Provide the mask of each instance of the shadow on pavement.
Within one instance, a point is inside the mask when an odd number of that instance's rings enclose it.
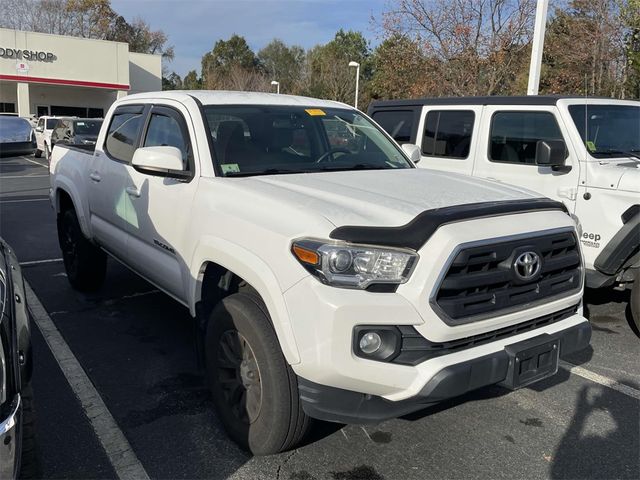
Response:
[[[635,479],[640,478],[640,448],[638,432],[640,423],[639,408],[640,403],[636,400],[601,386],[584,385],[579,392],[571,422],[554,454],[549,476],[554,479],[613,478],[622,478]],[[603,416],[611,427],[608,431],[602,431]]]

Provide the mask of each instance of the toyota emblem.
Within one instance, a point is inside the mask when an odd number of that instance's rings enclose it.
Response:
[[[513,265],[514,272],[519,279],[525,281],[529,281],[535,278],[541,270],[541,260],[539,255],[532,251],[528,251],[519,255],[516,259]]]

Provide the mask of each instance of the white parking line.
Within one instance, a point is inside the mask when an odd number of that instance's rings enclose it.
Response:
[[[25,282],[27,301],[34,320],[45,339],[74,393],[79,400],[84,411],[96,435],[119,479],[135,479],[148,480],[149,476],[135,454],[131,446],[103,401],[96,389],[58,330],[28,283]]]
[[[574,374],[591,381],[612,389],[640,401],[640,391],[617,381],[584,368],[564,361],[560,361],[560,366],[565,369]]]
[[[21,157],[25,160],[29,162],[37,165],[41,167],[46,168],[48,169],[48,165],[43,164],[34,160],[25,157]]]
[[[64,260],[61,258],[57,258],[53,259],[48,259],[32,261],[20,262],[20,266],[22,267],[36,265],[41,264],[52,263],[61,262]]]
[[[49,201],[50,201],[49,198],[33,199],[12,200],[4,200],[0,198],[0,204],[17,203],[28,202]]]
[[[40,175],[36,174],[37,175],[16,175],[4,176],[0,176],[0,179],[4,180],[5,179],[9,179],[28,178],[42,178],[47,177],[48,179],[49,175],[48,174],[44,175]]]

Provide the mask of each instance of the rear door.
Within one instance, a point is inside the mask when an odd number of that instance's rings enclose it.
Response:
[[[145,116],[147,109],[144,105],[124,105],[114,109],[103,144],[97,146],[88,171],[90,214],[90,220],[93,234],[102,246],[116,257],[122,259],[126,258],[128,225],[135,222],[135,218],[129,215],[131,198],[124,192],[128,180],[127,165],[131,162],[133,154],[139,143]]]
[[[180,253],[187,250],[185,246],[189,240],[187,228],[190,220],[190,209],[197,186],[196,166],[194,149],[196,145],[192,120],[187,109],[177,101],[170,104],[155,105],[151,108],[140,142],[140,147],[161,146],[172,146],[181,150],[185,170],[191,174],[189,179],[181,179],[150,175],[139,171],[129,164],[126,165],[126,181],[125,190],[128,198],[127,205],[130,210],[129,216],[131,220],[127,225],[129,234],[127,263],[140,273],[180,301],[185,301],[189,272],[186,259],[181,258]]]
[[[483,140],[477,148],[474,176],[490,179],[526,188],[543,195],[564,202],[570,212],[574,212],[579,176],[579,161],[569,141],[568,131],[561,118],[557,117],[555,105],[549,106],[531,106],[523,107],[485,106],[484,119],[480,135]],[[541,140],[564,140],[567,146],[566,163],[568,170],[556,170],[548,166],[539,166],[535,164],[536,143]]]
[[[449,171],[469,175],[473,173],[473,153],[476,147],[482,112],[482,106],[475,105],[463,106],[454,106],[426,105],[423,110],[418,128],[417,144],[421,150],[421,160],[418,167]]]

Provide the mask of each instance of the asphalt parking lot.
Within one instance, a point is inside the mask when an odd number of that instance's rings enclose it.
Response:
[[[144,473],[152,478],[322,479],[531,478],[640,478],[640,340],[632,332],[623,314],[628,292],[590,293],[586,301],[593,328],[592,348],[563,365],[556,377],[511,393],[497,387],[485,389],[407,417],[368,427],[320,424],[305,446],[277,456],[258,458],[247,455],[227,438],[213,409],[210,395],[197,368],[193,348],[193,326],[187,310],[120,265],[110,259],[106,284],[98,294],[86,295],[73,291],[66,280],[57,242],[54,214],[48,202],[48,173],[43,158],[0,158],[0,234],[12,245],[21,261],[26,279],[128,442]],[[40,330],[34,327],[34,390],[42,471],[44,478],[117,478],[117,472],[94,427]]]

